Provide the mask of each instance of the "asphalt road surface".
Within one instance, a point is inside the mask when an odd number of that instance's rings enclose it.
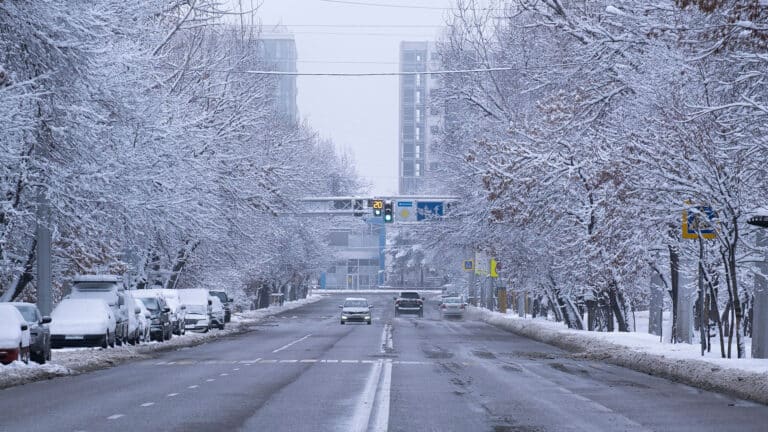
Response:
[[[87,374],[31,384],[0,391],[0,431],[197,431],[490,431],[494,432],[545,431],[767,431],[768,407],[701,390],[599,362],[579,360],[562,351],[473,320],[441,320],[434,301],[429,303],[424,318],[406,316],[394,317],[391,294],[366,296],[375,305],[373,325],[340,325],[338,305],[343,296],[330,296],[317,303],[284,313],[253,327],[249,333]]]

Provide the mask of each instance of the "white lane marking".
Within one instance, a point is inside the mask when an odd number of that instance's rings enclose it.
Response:
[[[109,420],[113,420],[118,419],[125,416],[122,414],[115,414],[108,417],[106,418]]]
[[[278,360],[261,360],[260,363],[277,363]]]
[[[241,369],[239,368],[234,368],[233,371],[238,371]]]
[[[393,350],[392,325],[388,323],[383,327],[380,346],[380,353],[384,354],[388,352],[392,352]]]
[[[379,361],[374,364],[370,372],[365,386],[361,394],[358,399],[351,422],[347,429],[354,432],[364,432],[368,430],[368,426],[374,405],[377,389],[381,374],[382,366],[382,362]]]
[[[327,363],[339,363],[339,360],[323,360],[320,362]]]
[[[292,346],[293,345],[305,340],[311,336],[311,334],[309,334],[299,339],[289,343],[277,349],[272,351],[272,353],[276,353],[286,349]]]
[[[298,362],[298,360],[280,360],[279,363],[294,363]]]
[[[304,359],[299,361],[301,362],[299,363],[315,363],[319,361],[316,359]]]
[[[341,363],[348,364],[356,364],[360,361],[356,360],[341,360]]]
[[[390,412],[391,384],[392,366],[392,362],[388,361],[384,363],[381,379],[376,398],[376,410],[372,425],[369,430],[376,432],[387,432]]]
[[[141,407],[147,407],[151,406],[155,404],[154,402],[147,402],[142,404],[141,403]]]
[[[180,393],[171,393],[166,396],[168,397],[174,397],[178,395]]]
[[[212,378],[211,379],[207,379],[206,382],[213,382],[216,380]]]
[[[220,376],[224,377],[222,376],[227,376],[230,374],[224,373],[221,373]]]
[[[194,389],[200,387],[197,385],[192,385],[188,386],[188,389]]]

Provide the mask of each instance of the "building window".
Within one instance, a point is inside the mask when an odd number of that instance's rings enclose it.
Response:
[[[420,141],[421,139],[421,129],[420,127],[416,127],[415,130],[415,139],[416,141]]]

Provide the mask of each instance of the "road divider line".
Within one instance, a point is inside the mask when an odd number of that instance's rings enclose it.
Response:
[[[207,379],[206,382],[213,382],[216,380],[212,378],[211,379]]]
[[[114,420],[118,419],[125,416],[123,415],[125,414],[115,414],[108,417],[106,418],[109,420]]]
[[[166,396],[168,397],[174,397],[178,395],[180,393],[171,393]]]
[[[296,344],[305,340],[311,336],[311,334],[309,334],[299,339],[289,343],[273,351],[272,352],[272,353],[276,353],[284,350]]]
[[[383,328],[382,332],[380,348],[380,353],[385,354],[394,351],[393,345],[392,330],[392,325],[388,322]]]
[[[141,403],[141,407],[147,407],[151,406],[155,404],[154,402],[147,402],[142,404]]]
[[[220,376],[225,377],[223,376],[227,376],[230,374],[226,373],[220,373]]]
[[[380,361],[373,364],[364,388],[358,399],[351,422],[348,428],[351,432],[367,432],[368,426],[375,401],[377,388],[380,380],[382,368],[382,362]]]
[[[372,424],[369,429],[370,431],[377,432],[387,432],[390,410],[391,386],[392,366],[393,366],[391,361],[386,361],[383,365],[380,382],[378,388],[376,399],[376,409]]]
[[[188,386],[188,389],[195,389],[199,387],[198,385],[192,385]]]

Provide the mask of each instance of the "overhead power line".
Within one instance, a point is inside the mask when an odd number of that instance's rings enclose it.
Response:
[[[341,73],[317,73],[295,72],[257,70],[242,70],[244,71],[228,70],[198,69],[191,69],[189,71],[202,72],[238,73],[242,74],[263,75],[292,76],[315,76],[338,77],[354,77],[377,76],[397,76],[420,75],[446,75],[459,74],[482,73],[505,71],[515,70],[520,68],[508,67],[501,67],[497,68],[486,68],[476,69],[454,70],[425,71],[421,72],[382,72],[360,73],[351,73],[347,72]]]
[[[413,9],[440,10],[445,10],[450,9],[445,7],[426,6],[414,5],[406,5],[387,3],[378,3],[357,1],[347,0],[320,0],[318,1],[329,3],[345,4],[352,5],[360,6],[383,7],[390,8]]]

